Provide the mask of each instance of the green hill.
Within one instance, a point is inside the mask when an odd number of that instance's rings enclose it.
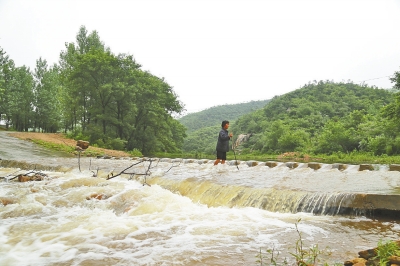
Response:
[[[179,121],[188,128],[188,136],[185,140],[183,148],[184,152],[195,152],[209,154],[213,154],[221,121],[226,119],[231,122],[230,132],[234,132],[234,142],[240,134],[251,134],[251,137],[237,148],[241,154],[277,154],[294,151],[302,153],[315,154],[349,153],[355,151],[371,153],[378,155],[386,154],[390,155],[400,153],[400,138],[397,134],[399,126],[382,115],[384,107],[393,102],[394,98],[393,91],[350,83],[337,83],[329,81],[320,81],[307,84],[301,88],[291,92],[266,101],[252,102],[247,104],[227,105],[215,107],[183,117]]]
[[[244,103],[225,105],[215,106],[199,112],[189,114],[177,120],[187,128],[187,133],[190,133],[199,129],[212,126],[218,125],[218,128],[223,120],[227,120],[231,122],[243,115],[254,111],[263,108],[267,104],[269,100],[262,100],[258,101],[253,101]]]
[[[383,107],[392,101],[393,93],[388,90],[348,83],[336,83],[328,81],[322,81],[308,84],[299,89],[281,96],[275,97],[262,109],[242,116],[231,126],[231,130],[240,133],[252,133],[250,140],[241,146],[244,151],[274,154],[293,151],[312,153],[326,153],[359,151],[376,152],[378,148],[381,153],[389,153],[396,149],[393,145],[389,147],[389,136],[392,132],[385,120],[380,115]]]
[[[253,101],[244,103],[217,106],[195,113],[191,113],[177,120],[187,128],[187,136],[185,139],[183,149],[186,152],[198,152],[211,154],[215,151],[215,146],[218,133],[221,127],[221,123],[224,119],[230,121],[231,126],[240,116],[253,112],[262,108],[270,101],[268,100],[262,100],[258,101]]]

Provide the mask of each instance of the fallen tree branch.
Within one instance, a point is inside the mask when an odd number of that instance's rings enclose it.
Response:
[[[111,174],[113,175],[110,177],[111,176],[107,177],[106,181],[107,180],[108,180],[121,175],[124,174],[132,174],[130,173],[126,173],[125,171],[133,167],[134,166],[139,164],[143,162],[139,162],[134,164],[133,164],[123,170],[119,173],[115,175],[114,176],[112,172]]]

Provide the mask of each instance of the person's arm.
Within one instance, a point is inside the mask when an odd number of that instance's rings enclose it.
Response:
[[[229,134],[225,131],[223,130],[221,130],[220,133],[220,139],[224,141],[229,140],[230,140],[232,134],[227,135]]]

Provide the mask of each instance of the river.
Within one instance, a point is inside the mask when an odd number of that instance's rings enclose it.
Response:
[[[294,170],[281,163],[273,168],[263,165],[251,166],[244,161],[237,167],[232,164],[213,166],[212,161],[202,160],[170,160],[110,159],[80,158],[80,171],[78,165],[78,158],[50,152],[31,143],[10,137],[4,132],[0,132],[0,157],[4,163],[0,170],[0,199],[4,202],[0,206],[0,265],[222,265],[258,265],[256,256],[261,252],[265,256],[264,264],[268,257],[267,249],[274,249],[280,252],[279,259],[287,258],[293,264],[294,258],[287,252],[294,252],[300,233],[306,250],[316,244],[319,249],[332,254],[320,254],[321,262],[338,263],[357,257],[358,251],[375,247],[379,240],[396,240],[400,238],[399,218],[376,217],[360,210],[341,214],[339,208],[328,208],[332,198],[339,199],[341,204],[351,201],[357,194],[374,193],[380,195],[397,195],[400,184],[400,174],[381,166],[377,171],[358,171],[356,166],[349,166],[344,172],[327,165],[316,171],[301,164]],[[44,181],[16,182],[9,178],[20,173],[26,173],[34,168],[47,176]],[[127,167],[126,174],[117,175]],[[51,170],[44,170],[45,166],[52,166]]]

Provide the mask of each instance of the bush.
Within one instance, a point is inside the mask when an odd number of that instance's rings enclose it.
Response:
[[[128,152],[131,156],[136,157],[141,157],[143,156],[141,152],[137,149],[136,148]]]
[[[121,138],[117,138],[115,139],[111,139],[107,140],[106,144],[105,145],[107,149],[120,150],[124,150],[126,146],[127,141],[125,140],[119,139]]]

